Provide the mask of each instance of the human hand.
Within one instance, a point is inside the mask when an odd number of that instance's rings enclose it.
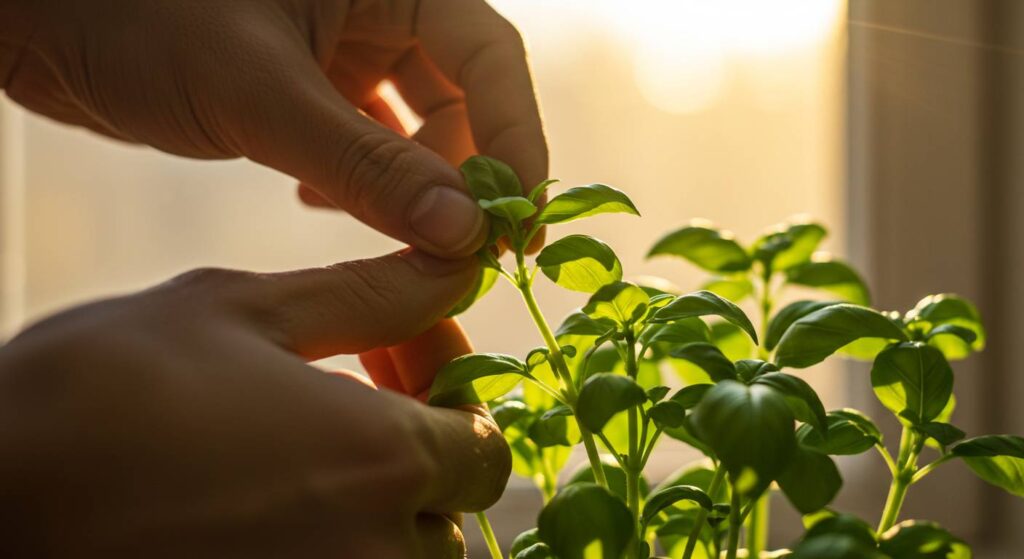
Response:
[[[349,375],[324,373],[305,361],[338,353],[371,352],[367,364],[372,376],[392,388],[428,386],[434,371],[470,347],[454,321],[435,323],[475,278],[474,262],[441,260],[408,251],[398,255],[285,274],[255,274],[214,270],[192,272],[148,291],[77,308],[41,322],[0,349],[0,556],[270,557],[463,558],[461,535],[449,512],[483,510],[498,498],[510,472],[511,457],[499,431],[486,412],[435,409],[388,390],[376,391]]]
[[[13,14],[9,41],[27,41],[13,64],[0,63],[0,80],[13,100],[40,114],[126,141],[147,144],[170,153],[199,158],[245,157],[293,176],[307,186],[299,192],[309,204],[338,206],[383,233],[439,256],[466,256],[478,248],[485,237],[483,213],[464,192],[463,180],[453,167],[477,151],[510,163],[528,188],[547,178],[547,150],[522,40],[516,30],[482,0],[255,0],[240,2],[193,0],[0,0]],[[411,139],[393,131],[395,116],[376,92],[382,80],[392,80],[408,105],[425,120]]]

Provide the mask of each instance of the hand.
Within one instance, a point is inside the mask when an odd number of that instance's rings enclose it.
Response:
[[[12,23],[0,43],[26,41],[21,51],[0,62],[0,80],[13,100],[38,113],[126,141],[147,144],[170,153],[199,158],[231,158],[243,156],[293,176],[307,186],[299,192],[308,203],[337,206],[384,233],[436,255],[465,256],[478,249],[485,235],[483,213],[466,194],[460,174],[452,167],[477,151],[507,161],[517,172],[527,188],[547,178],[547,150],[522,41],[515,29],[481,0],[264,0],[236,1],[181,0],[0,0],[0,14]],[[392,80],[409,106],[423,118],[425,124],[410,139],[393,131],[395,116],[375,91],[382,80]]]
[[[372,351],[367,361],[371,375],[384,385],[422,392],[440,365],[470,349],[456,322],[444,321],[430,327],[474,279],[474,262],[438,260],[413,251],[397,255],[294,273],[264,275],[216,270],[195,271],[148,291],[75,309],[35,325],[0,350],[0,557],[229,557],[462,558],[464,553],[454,511],[480,511],[498,499],[510,472],[511,455],[494,423],[483,410],[462,411],[430,408],[405,395],[375,390],[350,375],[324,373],[305,361],[337,353]],[[399,343],[428,327],[417,339]]]

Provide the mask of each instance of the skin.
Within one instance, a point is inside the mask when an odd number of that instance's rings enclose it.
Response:
[[[439,366],[472,349],[457,323],[441,318],[469,287],[478,270],[472,255],[486,236],[484,215],[473,202],[459,199],[466,187],[454,166],[476,152],[510,163],[527,188],[547,177],[547,149],[522,40],[514,28],[480,0],[0,0],[0,86],[11,99],[38,114],[106,136],[187,157],[211,159],[247,158],[296,178],[303,203],[345,211],[385,234],[417,248],[398,255],[281,275],[199,269],[148,291],[72,309],[35,325],[0,350],[0,556],[372,557],[376,558],[463,557],[458,511],[479,511],[496,501],[510,472],[510,451],[484,410],[437,410],[420,403]],[[325,374],[307,362],[341,353],[358,353],[379,391],[349,373]],[[390,80],[424,124],[410,134],[376,92],[381,80]]]

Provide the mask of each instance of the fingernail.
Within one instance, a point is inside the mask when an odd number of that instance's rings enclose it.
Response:
[[[420,238],[441,251],[455,253],[465,249],[477,241],[485,220],[482,211],[474,200],[464,193],[454,188],[442,186],[435,186],[424,192],[415,203],[409,218],[411,228]]]
[[[426,275],[438,277],[450,275],[463,271],[473,266],[476,262],[476,258],[448,259],[435,257],[423,251],[411,247],[402,250],[397,253],[399,257],[408,262],[420,272]]]

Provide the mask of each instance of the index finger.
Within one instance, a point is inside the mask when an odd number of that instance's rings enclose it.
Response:
[[[479,152],[503,161],[513,167],[527,190],[548,177],[548,150],[523,40],[517,29],[482,0],[437,0],[420,9],[417,22],[417,33],[423,50],[449,80],[463,90],[474,141]]]

